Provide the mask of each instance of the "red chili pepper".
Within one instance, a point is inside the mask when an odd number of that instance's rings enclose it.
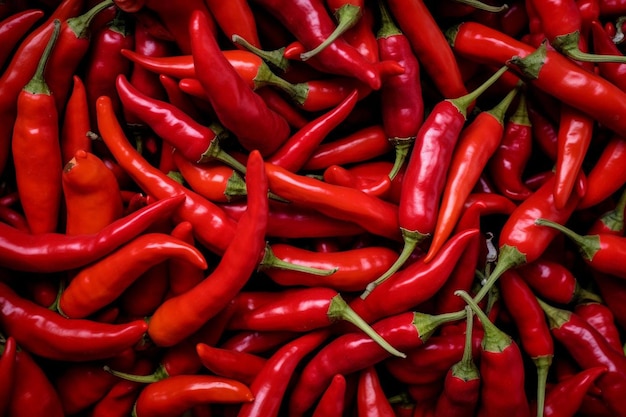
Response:
[[[387,173],[382,174],[377,178],[365,178],[357,176],[348,170],[338,165],[331,165],[324,171],[323,175],[324,181],[328,183],[357,189],[369,195],[389,201],[387,196],[392,184],[392,181]]]
[[[26,233],[30,233],[30,229],[27,220],[23,214],[9,207],[4,206],[0,206],[0,218],[2,222],[18,230]]]
[[[317,404],[313,412],[312,417],[341,417],[344,413],[346,402],[345,398],[346,394],[346,380],[344,376],[340,374],[335,375],[327,388]]]
[[[65,164],[75,156],[76,151],[81,150],[87,152],[92,152],[92,140],[87,133],[91,130],[88,102],[85,87],[80,77],[74,74],[72,91],[65,107],[65,111],[61,127],[61,146],[62,162]]]
[[[387,3],[401,30],[406,34],[417,57],[443,97],[447,99],[460,97],[467,94],[456,59],[439,26],[426,5],[422,0],[392,0]]]
[[[328,338],[329,334],[326,330],[310,332],[286,344],[276,351],[268,360],[249,387],[256,400],[241,406],[238,417],[255,416],[262,416],[273,417],[277,416],[285,393],[295,370],[301,360],[317,348]]]
[[[357,411],[359,417],[395,417],[395,414],[387,398],[377,371],[374,366],[369,366],[359,372],[357,394]]]
[[[7,60],[11,55],[15,46],[28,32],[32,27],[44,14],[43,10],[33,9],[29,9],[18,13],[16,13],[4,18],[0,23],[0,54],[0,64],[3,68]]]
[[[11,145],[11,150],[15,169],[16,181],[21,205],[32,234],[51,233],[57,230],[58,220],[62,196],[60,167],[62,166],[58,127],[58,115],[55,101],[44,79],[44,68],[59,34],[60,22],[56,20],[55,27],[33,77],[24,87],[17,98],[17,110]]]
[[[590,25],[591,29],[594,52],[603,54],[618,55],[624,55],[613,41],[612,36],[609,35],[598,21],[592,21]],[[597,65],[600,75],[610,81],[617,86],[623,91],[626,91],[626,83],[624,82],[622,74],[626,71],[626,64],[622,63],[610,63],[598,63]]]
[[[133,411],[133,415],[140,416],[162,417],[176,415],[183,413],[196,405],[217,403],[222,404],[235,404],[252,402],[254,397],[249,388],[243,384],[237,381],[210,375],[176,375],[150,384],[143,388],[137,399]]]
[[[301,335],[295,332],[265,332],[243,331],[237,333],[226,340],[220,345],[221,348],[243,352],[262,354],[260,353],[272,352]]]
[[[275,300],[250,311],[234,317],[230,322],[230,326],[235,329],[241,329],[263,331],[289,331],[304,332],[328,326],[338,320],[343,320],[350,323],[374,340],[389,353],[395,356],[405,357],[405,355],[394,348],[376,333],[372,329],[348,304],[338,292],[329,288],[317,287],[301,289],[292,289],[276,296]],[[285,315],[289,315],[289,320],[285,320]]]
[[[541,112],[533,106],[531,105],[528,110],[530,119],[532,126],[532,135],[534,140],[543,152],[550,160],[555,162],[557,160],[558,148],[558,134],[557,127]]]
[[[210,346],[204,343],[199,343],[196,347],[197,353],[204,367],[214,374],[227,378],[236,380],[248,385],[253,381],[266,363],[266,359],[253,354],[224,349]]]
[[[626,143],[621,136],[614,135],[604,147],[596,163],[589,173],[587,179],[587,190],[580,203],[580,208],[587,208],[598,204],[603,201],[621,188],[626,182],[626,175],[621,168],[626,160]]]
[[[318,117],[310,122],[289,138],[267,159],[268,162],[293,172],[297,172],[305,165],[321,142],[338,126],[346,119],[354,107],[357,101],[357,91],[354,91],[349,95],[332,110]]]
[[[168,293],[170,296],[180,294],[190,289],[204,279],[204,271],[193,264],[184,260],[172,259],[168,262],[169,275],[169,288]],[[184,221],[177,224],[171,231],[171,236],[180,240],[192,246],[196,243],[193,235],[193,227],[190,222]]]
[[[624,219],[626,207],[626,191],[623,191],[613,209],[606,212],[596,219],[587,231],[587,234],[599,234],[604,233],[618,235],[624,235],[626,228],[626,224],[624,223]]]
[[[287,122],[280,115],[269,109],[262,99],[249,88],[224,57],[214,36],[208,29],[207,25],[208,17],[199,11],[192,14],[192,19],[190,25],[192,52],[196,69],[196,73],[220,122],[235,135],[242,146],[249,150],[258,149],[263,155],[267,155],[276,150],[289,136],[290,128]],[[225,88],[230,94],[224,94]]]
[[[448,99],[438,102],[420,128],[403,177],[402,190],[400,198],[398,218],[400,230],[404,241],[404,246],[395,264],[384,274],[369,285],[362,297],[365,298],[369,292],[399,269],[417,246],[428,237],[435,227],[439,201],[444,188],[446,176],[455,146],[466,120],[466,112],[478,96],[497,80],[497,79],[507,69],[503,67],[473,92],[457,99]]]
[[[522,200],[528,197],[532,193],[523,182],[522,177],[532,152],[532,124],[528,116],[525,94],[521,94],[516,111],[507,121],[501,143],[489,162],[489,172],[494,183],[500,193],[513,200]]]
[[[624,393],[626,389],[626,358],[622,352],[616,352],[602,336],[582,318],[575,313],[550,306],[540,300],[542,307],[548,317],[552,335],[566,348],[577,363],[584,369],[600,366],[607,367],[607,372],[600,377],[596,384],[602,391],[602,398],[606,406],[617,416],[622,416],[626,414],[621,406]]]
[[[306,125],[309,121],[306,117],[304,117],[298,109],[297,109],[285,98],[279,92],[269,88],[263,88],[257,91],[257,92],[265,102],[269,108],[281,115],[293,128],[300,129]]]
[[[375,21],[375,16],[371,8],[367,7],[362,7],[361,16],[355,24],[343,34],[343,36],[349,44],[358,50],[360,54],[366,58],[369,62],[376,63],[380,61],[380,55],[378,49],[376,37],[373,28]],[[382,64],[381,66],[381,75],[384,79],[386,75],[382,70]]]
[[[17,366],[16,358],[17,356],[17,345],[15,339],[9,336],[6,339],[2,338],[0,348],[0,378],[3,382],[0,388],[0,414],[5,415],[13,394],[13,387],[15,383],[15,370]]]
[[[596,301],[577,304],[574,309],[574,313],[580,316],[599,332],[616,351],[622,353],[623,351],[623,347],[618,329],[616,326],[613,313],[607,305]]]
[[[572,417],[579,411],[586,393],[587,393],[596,380],[602,376],[607,370],[604,366],[590,368],[583,370],[575,375],[560,382],[547,391],[544,413],[545,417]]]
[[[436,222],[430,246],[424,262],[429,262],[435,255],[451,234],[460,216],[465,201],[491,157],[495,152],[501,141],[504,133],[504,119],[507,109],[519,90],[514,88],[497,106],[488,111],[481,112],[468,127],[461,132],[453,152],[444,186]]]
[[[386,78],[381,89],[381,114],[386,135],[394,145],[396,153],[394,165],[388,176],[393,179],[403,164],[411,146],[414,142],[424,118],[424,105],[420,77],[420,65],[412,50],[408,39],[394,23],[387,9],[382,2],[379,2],[381,13],[381,26],[377,34],[378,48],[382,59],[389,60],[394,60],[404,67],[404,73]]]
[[[545,316],[531,289],[515,270],[508,270],[502,276],[499,282],[502,299],[517,328],[523,350],[531,357],[537,369],[537,416],[544,415],[545,392],[549,369],[554,355],[554,345]]]
[[[456,293],[465,300],[480,320],[485,333],[481,347],[480,360],[481,391],[478,415],[485,416],[501,416],[505,415],[526,416],[530,415],[524,387],[524,366],[520,349],[513,339],[494,325],[467,293],[461,291]]]
[[[255,15],[248,2],[243,0],[226,2],[215,0],[206,0],[205,3],[209,11],[224,34],[231,40],[234,34],[244,38],[248,43],[260,49],[261,44],[257,30]]]

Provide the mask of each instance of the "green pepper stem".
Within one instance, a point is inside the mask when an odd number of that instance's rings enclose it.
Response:
[[[378,3],[381,19],[381,26],[377,33],[377,39],[386,38],[402,34],[401,30],[398,27],[394,22],[389,11],[385,5],[384,2],[379,0]]]
[[[350,307],[342,297],[339,294],[332,298],[327,315],[333,320],[344,320],[356,326],[385,350],[392,355],[403,358],[406,358],[406,354],[399,351],[392,346],[379,334],[360,316]]]
[[[104,0],[94,6],[89,10],[82,15],[67,19],[66,23],[71,30],[75,34],[76,38],[87,38],[89,35],[89,27],[94,18],[102,11],[110,6],[114,5],[113,0]]]
[[[388,175],[392,181],[401,169],[408,155],[410,149],[417,137],[399,138],[395,137],[393,138],[389,138],[389,141],[393,144],[395,152],[395,156],[394,163],[390,172]]]
[[[504,124],[504,118],[509,107],[513,100],[516,96],[524,82],[519,82],[517,86],[508,93],[496,106],[486,112],[494,116],[493,117],[497,119],[500,124]]]
[[[454,294],[461,297],[473,311],[479,319],[484,330],[482,345],[484,351],[493,352],[501,352],[513,343],[511,337],[499,329],[490,321],[488,317],[480,308],[475,300],[466,292],[462,290],[457,290]]]
[[[266,244],[264,254],[258,269],[261,270],[271,268],[307,273],[312,275],[321,276],[328,276],[334,274],[339,268],[330,269],[330,270],[314,268],[287,262],[280,259],[273,253],[269,244]]]
[[[508,70],[508,67],[504,66],[501,68],[482,84],[473,91],[463,96],[457,98],[449,99],[447,100],[451,103],[466,117],[467,113],[467,110],[477,98],[499,79],[502,74]]]
[[[564,234],[578,246],[580,252],[586,260],[591,261],[595,255],[600,249],[600,239],[599,235],[585,235],[585,236],[578,234],[562,225],[546,219],[540,218],[535,220],[535,224],[542,226],[547,226],[557,230]]]
[[[600,220],[609,230],[616,232],[624,232],[624,214],[626,207],[626,190],[624,190],[619,199],[614,209],[608,212],[603,215]]]
[[[361,7],[349,4],[345,4],[338,9],[334,13],[338,23],[334,31],[319,45],[310,51],[302,53],[300,57],[302,61],[306,61],[319,53],[357,23],[362,14]]]
[[[233,34],[231,38],[232,42],[243,47],[258,56],[265,61],[271,64],[277,68],[284,72],[289,68],[289,62],[284,56],[285,47],[274,50],[269,51],[263,50],[255,46],[250,43],[244,38],[237,34]]]
[[[563,325],[569,321],[572,313],[570,311],[557,308],[550,305],[546,303],[537,297],[537,301],[548,318],[549,324],[551,329],[559,328]]]
[[[273,73],[267,65],[263,64],[260,68],[254,81],[256,86],[259,87],[266,85],[270,85],[278,88],[286,93],[298,104],[303,105],[307,98],[308,97],[309,89],[308,83],[304,82],[294,84],[289,82]]]
[[[473,360],[473,311],[468,305],[465,310],[467,316],[466,325],[465,343],[464,348],[463,355],[460,361],[454,364],[451,369],[452,371],[452,375],[464,381],[468,381],[477,379],[480,377],[478,369]]]
[[[198,162],[201,163],[211,160],[218,160],[224,163],[234,169],[240,172],[245,174],[246,170],[246,167],[225,151],[221,148],[219,137],[215,137],[211,142],[208,148],[202,155]]]
[[[439,314],[434,316],[426,313],[415,312],[413,322],[414,325],[422,342],[424,342],[443,324],[460,320],[466,316],[465,309],[457,312]]]
[[[45,68],[54,46],[59,36],[61,23],[59,19],[55,19],[53,23],[53,30],[48,42],[41,56],[34,74],[30,81],[23,88],[24,91],[32,94],[39,94],[50,95],[51,92],[44,78]]]
[[[579,45],[580,35],[579,30],[568,34],[556,37],[551,43],[553,47],[574,60],[588,62],[611,63],[626,63],[626,56],[612,55],[606,55],[586,53],[581,51],[578,46]]]
[[[233,171],[232,175],[228,179],[226,188],[224,194],[229,202],[234,197],[239,197],[247,195],[247,190],[244,178],[236,171]]]
[[[526,255],[520,252],[516,247],[508,245],[503,245],[500,249],[497,265],[490,274],[485,283],[474,298],[475,302],[478,303],[488,294],[490,290],[501,275],[509,269],[522,265],[526,262]]]
[[[104,370],[119,378],[134,382],[147,384],[159,381],[169,377],[168,373],[164,366],[161,363],[158,368],[151,374],[147,375],[136,375],[114,370],[109,367],[110,366],[104,365]]]
[[[471,6],[476,9],[493,13],[497,13],[508,10],[509,6],[506,4],[499,6],[495,6],[486,4],[477,0],[454,0],[459,3],[464,4]]]
[[[527,103],[525,94],[520,94],[518,104],[516,110],[509,119],[509,121],[517,125],[524,126],[531,126],[532,124],[529,117],[528,112]]]
[[[420,233],[417,231],[412,231],[404,229],[401,229],[402,236],[404,241],[404,245],[400,254],[396,261],[392,265],[385,273],[375,280],[369,283],[360,297],[364,299],[379,285],[401,268],[411,255],[417,245],[430,235]]]
[[[549,370],[552,363],[553,355],[548,355],[544,356],[533,358],[533,362],[535,363],[537,371],[537,417],[543,417],[544,415],[546,386]]]

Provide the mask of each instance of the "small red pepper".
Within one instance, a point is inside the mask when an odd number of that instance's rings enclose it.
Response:
[[[346,384],[347,385],[345,377],[341,374],[337,374],[333,378],[329,385],[320,399],[313,412],[312,417],[342,417],[345,409]]]
[[[383,388],[378,372],[374,366],[369,366],[359,372],[357,391],[357,412],[359,417],[395,417],[395,414]]]
[[[545,417],[569,417],[573,416],[579,411],[586,394],[593,385],[607,370],[605,366],[599,366],[583,370],[571,377],[559,382],[547,391],[544,412]]]
[[[266,363],[266,359],[262,357],[249,353],[230,350],[214,347],[204,343],[198,343],[196,346],[196,351],[204,367],[214,374],[227,378],[236,380],[248,385],[253,381]]]
[[[65,111],[62,122],[61,131],[61,145],[62,161],[65,165],[75,155],[76,151],[80,150],[88,152],[92,152],[92,140],[87,133],[91,130],[88,102],[85,87],[80,77],[74,74],[72,91],[68,100],[65,106]]]
[[[595,301],[589,301],[577,304],[574,309],[574,313],[581,317],[595,328],[617,352],[623,352],[623,346],[621,341],[620,332],[616,326],[613,313],[607,305],[603,303]]]

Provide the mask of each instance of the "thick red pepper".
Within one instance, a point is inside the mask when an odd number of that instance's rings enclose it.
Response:
[[[340,374],[335,375],[327,388],[317,404],[313,412],[312,417],[341,417],[344,413],[346,402],[345,395],[346,397],[346,380],[344,376]]]
[[[263,99],[254,93],[245,83],[222,54],[216,39],[207,26],[208,19],[205,12],[197,11],[192,14],[190,25],[192,52],[196,69],[196,75],[200,81],[220,122],[235,135],[242,146],[249,150],[257,149],[264,155],[268,155],[277,149],[289,136],[290,128],[285,119],[267,107]],[[229,94],[224,94],[225,89]]]
[[[235,404],[252,402],[254,397],[249,388],[245,385],[237,381],[210,375],[177,375],[150,384],[143,388],[136,401],[133,411],[133,415],[139,417],[145,416],[156,417],[163,417],[181,414],[197,405],[218,403],[219,404]]]
[[[56,20],[55,27],[33,77],[24,87],[17,98],[17,111],[11,144],[11,148],[20,202],[32,234],[51,233],[57,231],[58,221],[62,196],[61,181],[61,169],[62,165],[58,126],[58,114],[54,97],[48,87],[44,78],[45,67],[59,34],[60,22]]]
[[[248,385],[253,381],[266,363],[266,359],[257,355],[214,347],[204,343],[198,343],[196,346],[196,351],[204,367],[214,374],[224,377],[240,381]]]
[[[378,372],[374,366],[369,366],[359,372],[357,391],[357,412],[359,417],[395,417],[395,414],[383,388]]]
[[[616,326],[613,313],[606,304],[596,301],[587,301],[582,303],[577,304],[574,309],[574,313],[581,317],[595,328],[617,352],[623,352],[623,346],[621,341],[620,332]]]

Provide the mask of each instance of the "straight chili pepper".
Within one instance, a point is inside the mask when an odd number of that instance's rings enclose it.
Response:
[[[28,9],[21,12],[13,14],[3,19],[0,23],[0,53],[0,66],[4,68],[7,59],[11,54],[15,46],[33,26],[44,14],[43,10],[33,9]]]
[[[577,374],[558,383],[547,391],[544,412],[544,416],[549,417],[573,417],[581,407],[585,395],[598,378],[599,378],[608,370],[603,365],[582,370]]]
[[[17,355],[17,344],[14,338],[9,336],[5,339],[0,337],[0,365],[0,379],[3,381],[0,387],[0,414],[5,415],[13,393],[13,386],[15,382],[16,357]]]
[[[507,68],[501,68],[483,84],[471,93],[459,98],[439,101],[420,128],[403,177],[398,216],[399,226],[404,242],[403,248],[395,264],[383,275],[371,283],[361,297],[365,298],[376,286],[383,282],[403,265],[416,247],[423,241],[428,238],[435,227],[439,201],[444,188],[447,172],[457,140],[465,123],[467,109],[473,104],[477,97],[496,81]]]
[[[510,104],[517,94],[518,89],[514,89],[497,105],[490,110],[482,112],[477,116],[467,128],[462,131],[454,150],[447,175],[431,243],[424,262],[429,262],[448,238],[452,232],[459,218],[465,200],[472,190],[491,157],[501,142],[504,131],[504,117]]]
[[[395,414],[390,403],[385,394],[378,372],[374,366],[369,366],[359,372],[357,392],[357,413],[359,417],[395,417]]]
[[[381,11],[381,26],[377,34],[378,47],[381,58],[387,60],[394,60],[404,67],[404,73],[386,78],[381,88],[381,114],[386,135],[394,145],[396,153],[395,161],[389,176],[392,180],[396,176],[399,170],[404,163],[410,147],[414,142],[424,118],[424,105],[420,77],[420,65],[412,50],[408,39],[395,24],[383,2],[379,2],[379,7]]]
[[[82,79],[78,76],[74,74],[72,90],[66,104],[61,127],[61,147],[62,163],[65,164],[72,159],[78,150],[92,152],[92,140],[87,133],[91,130],[88,102],[85,88]]]
[[[576,362],[584,369],[600,366],[605,366],[608,371],[598,379],[596,384],[602,391],[602,398],[606,406],[617,416],[624,416],[626,412],[621,406],[624,393],[626,389],[626,358],[622,352],[616,352],[602,336],[582,318],[576,314],[569,311],[553,307],[539,300],[541,306],[544,310],[549,320],[551,332],[554,338],[564,345]]]
[[[210,375],[177,375],[150,384],[143,388],[136,401],[132,415],[138,417],[147,416],[162,417],[181,414],[196,405],[216,403],[227,404],[239,404],[253,401],[254,397],[248,387],[237,381]]]
[[[341,417],[345,409],[346,384],[347,385],[345,377],[340,374],[335,375],[317,404],[313,412],[312,417]]]
[[[62,196],[60,167],[62,166],[58,127],[58,114],[54,98],[44,79],[45,66],[54,46],[60,30],[60,22],[57,20],[52,34],[41,57],[36,72],[18,96],[16,117],[13,132],[11,147],[20,202],[32,234],[51,233],[57,230],[58,220]]]
[[[206,12],[197,11],[192,14],[190,25],[192,52],[196,69],[196,74],[202,85],[220,122],[235,135],[242,146],[249,150],[257,149],[264,155],[268,155],[277,149],[289,136],[290,128],[284,118],[268,108],[264,101],[249,88],[224,57],[214,36],[208,29]],[[225,88],[230,94],[224,94]]]
[[[325,345],[308,363],[304,368],[292,392],[289,404],[289,416],[301,416],[313,405],[336,374],[346,375],[376,364],[389,357],[389,354],[371,339],[359,333],[353,332],[337,337]],[[432,316],[420,313],[406,312],[378,321],[371,327],[397,349],[409,351],[422,345],[441,324],[463,318],[464,312]]]
[[[234,317],[230,323],[231,328],[262,331],[291,331],[304,332],[327,326],[338,320],[343,320],[349,322],[374,340],[389,353],[395,356],[403,357],[407,356],[394,348],[374,331],[348,304],[337,291],[329,288],[314,287],[302,289],[294,289],[277,296],[275,300],[253,310]],[[285,315],[289,315],[289,320],[285,320]]]
[[[236,380],[248,385],[251,383],[266,363],[266,359],[257,355],[214,347],[204,343],[198,343],[196,346],[196,351],[204,367],[214,374],[227,378]]]

